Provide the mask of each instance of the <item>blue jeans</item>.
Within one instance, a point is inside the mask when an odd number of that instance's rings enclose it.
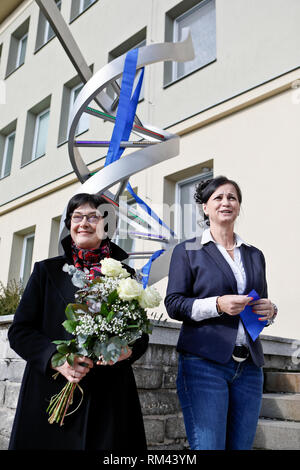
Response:
[[[190,354],[179,354],[177,385],[177,391],[182,409],[188,441],[192,450],[250,450],[254,440],[261,405],[263,386],[263,374],[262,369],[256,366],[250,358],[240,364],[232,359],[227,364],[221,364]]]

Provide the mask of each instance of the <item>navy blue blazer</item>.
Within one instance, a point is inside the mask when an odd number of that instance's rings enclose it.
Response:
[[[178,244],[174,249],[170,263],[168,284],[165,304],[169,317],[183,322],[178,340],[177,351],[191,353],[223,364],[230,360],[235,344],[240,316],[233,316],[225,314],[220,316],[200,321],[195,321],[191,319],[192,306],[195,299],[216,296],[238,294],[236,281],[230,266],[213,242],[209,242],[198,249],[190,249],[192,244],[198,240],[194,238]],[[255,247],[242,244],[240,250],[246,274],[246,286],[244,294],[248,294],[254,288],[262,299],[268,297],[265,270],[265,261],[263,253]],[[264,362],[263,350],[259,338],[254,342],[246,331],[247,341],[253,361],[258,366],[262,366]]]

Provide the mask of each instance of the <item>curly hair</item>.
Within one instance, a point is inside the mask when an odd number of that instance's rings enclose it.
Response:
[[[232,184],[236,189],[239,202],[241,205],[242,199],[242,194],[239,185],[235,181],[231,180],[224,176],[220,176],[200,182],[196,187],[194,198],[197,204],[205,204],[216,190],[220,186],[227,184]],[[204,218],[208,226],[209,224],[209,218],[204,213]]]

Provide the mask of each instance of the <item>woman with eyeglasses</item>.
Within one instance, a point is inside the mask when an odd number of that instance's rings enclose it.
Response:
[[[196,188],[195,201],[202,206],[209,227],[203,233],[201,239],[195,238],[178,244],[174,249],[170,265],[169,279],[165,304],[171,318],[182,321],[182,325],[177,346],[179,352],[177,390],[183,413],[187,436],[191,449],[196,450],[247,450],[252,448],[259,416],[262,396],[264,355],[259,337],[253,340],[239,315],[250,304],[259,321],[272,322],[277,311],[276,306],[268,298],[264,255],[260,250],[242,240],[234,230],[235,223],[240,211],[242,196],[240,188],[236,182],[222,176],[200,183]],[[248,295],[254,289],[260,298],[253,301],[252,297]]]
[[[88,269],[92,277],[101,275],[100,261],[108,256],[121,261],[128,257],[127,253],[112,242],[107,235],[107,226],[104,212],[107,201],[99,195],[77,194],[69,202],[66,213],[65,224],[70,233],[62,242],[64,255],[35,263],[34,269],[26,287],[8,334],[11,347],[27,362],[25,370],[9,446],[11,450],[39,449],[50,450],[104,450],[141,452],[147,449],[142,415],[135,381],[131,364],[144,354],[147,348],[149,337],[145,334],[135,342],[132,348],[122,352],[116,364],[99,362],[95,364],[88,357],[76,357],[73,367],[66,362],[55,370],[51,366],[51,358],[56,352],[56,347],[53,341],[59,339],[68,339],[67,334],[62,325],[65,319],[65,309],[68,303],[75,302],[74,295],[77,289],[72,283],[70,275],[62,270],[65,263],[72,264],[80,270]],[[59,392],[66,383],[66,379],[72,383],[79,383],[84,393],[84,398],[78,410],[66,418],[62,427],[55,423],[50,425],[46,411],[50,398]],[[135,271],[127,265],[122,265],[133,275]],[[58,371],[59,376],[55,381],[52,376]]]

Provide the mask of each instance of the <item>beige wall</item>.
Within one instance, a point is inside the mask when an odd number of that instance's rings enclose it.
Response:
[[[139,195],[147,200],[162,217],[165,186],[169,188],[168,204],[174,203],[176,181],[189,175],[189,169],[194,174],[201,171],[201,165],[208,166],[213,161],[214,175],[223,174],[238,181],[243,191],[243,208],[236,227],[237,232],[249,243],[261,249],[265,253],[270,298],[279,306],[280,313],[274,325],[265,330],[265,334],[300,339],[300,320],[296,293],[298,289],[300,255],[296,248],[300,233],[298,182],[298,176],[300,168],[297,141],[298,137],[297,129],[300,116],[300,106],[293,101],[294,90],[290,89],[272,97],[191,132],[185,134],[189,122],[179,130],[183,135],[181,139],[180,155],[134,177],[131,184],[138,189]],[[0,245],[0,256],[3,261],[1,268],[1,278],[6,281],[9,270],[9,258],[6,254],[11,252],[12,244],[12,234],[31,226],[36,225],[36,236],[34,248],[34,261],[48,257],[50,241],[50,232],[51,220],[61,214],[69,197],[73,194],[77,186],[69,178],[70,185],[56,191],[48,195],[4,215],[0,219],[0,233],[4,235]],[[139,248],[147,250],[158,247],[146,242],[139,242]],[[165,293],[167,279],[163,279],[158,285],[163,296]],[[206,116],[198,116],[198,125],[201,126]],[[165,312],[162,305],[159,312]],[[136,267],[143,265],[140,260]]]
[[[298,66],[300,6],[299,0],[257,0],[247,3],[236,0],[216,0],[217,46],[217,61],[164,88],[163,63],[148,66],[145,75],[145,98],[139,107],[139,116],[143,121],[152,123],[158,127],[169,127],[178,122],[205,110],[276,77]],[[17,132],[11,177],[1,180],[0,195],[0,204],[4,204],[13,199],[71,172],[66,144],[58,146],[58,139],[63,86],[77,74],[56,37],[35,53],[39,9],[34,1],[26,0],[0,27],[0,44],[3,44],[0,66],[0,80],[5,76],[11,34],[30,16],[30,22],[25,64],[5,79],[7,99],[5,105],[0,105],[0,130],[17,118]],[[177,4],[179,0],[149,0],[125,2],[121,0],[100,0],[69,25],[72,32],[79,45],[88,64],[93,66],[95,72],[108,62],[108,53],[145,27],[147,43],[163,42],[165,37],[165,14]],[[51,96],[50,119],[46,155],[20,169],[27,111],[49,96]],[[111,125],[91,117],[89,132],[83,135],[88,138],[109,138],[112,131]],[[99,151],[89,149],[84,152],[87,163],[105,155],[103,148]],[[71,1],[62,2],[62,14],[69,24]]]
[[[299,254],[297,247],[300,233],[298,181],[299,167],[299,137],[300,105],[291,86],[300,76],[299,68],[292,72],[287,72],[298,65],[300,3],[295,0],[256,0],[248,4],[235,0],[217,0],[217,62],[163,89],[163,64],[153,65],[146,69],[145,99],[139,107],[139,117],[157,126],[167,127],[170,131],[181,135],[180,155],[133,177],[130,184],[164,218],[163,202],[172,205],[175,200],[176,181],[201,172],[203,168],[213,167],[214,175],[223,174],[239,181],[243,192],[243,208],[236,229],[244,239],[265,252],[270,297],[279,307],[280,313],[274,325],[265,330],[265,334],[290,337],[300,339],[300,320],[297,303]],[[0,280],[5,282],[20,270],[19,248],[22,237],[29,228],[35,227],[33,262],[45,258],[54,253],[51,225],[57,233],[57,225],[51,223],[61,215],[69,198],[73,195],[78,186],[69,162],[66,144],[57,146],[63,84],[76,75],[56,37],[34,55],[38,10],[36,4],[28,0],[12,17],[0,26],[0,41],[3,45],[0,67],[0,79],[4,77],[10,33],[30,15],[30,32],[25,64],[7,79],[7,105],[0,105],[0,130],[17,117],[17,135],[11,176],[0,180]],[[130,0],[129,5],[120,0],[98,2],[70,25],[89,64],[94,64],[94,72],[107,62],[108,52],[147,25],[147,43],[164,41],[164,14],[178,2],[176,0],[146,0],[142,2]],[[21,156],[27,110],[51,94],[50,125],[46,156],[20,169]],[[91,120],[90,132],[83,135],[88,138],[109,136],[112,128]],[[136,249],[157,249],[157,245],[139,241]],[[63,15],[68,19],[70,2],[63,2]],[[167,278],[158,283],[160,291],[164,296]],[[86,161],[94,161],[96,155],[85,154]],[[92,165],[91,169],[101,168],[103,160]]]

